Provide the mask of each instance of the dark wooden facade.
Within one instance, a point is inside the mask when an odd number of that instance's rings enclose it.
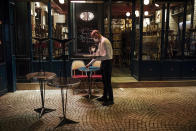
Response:
[[[0,95],[1,95],[9,91],[12,92],[16,90],[16,67],[14,51],[13,51],[15,43],[14,35],[15,35],[14,15],[14,8],[15,4],[14,2],[10,0],[11,1],[2,0],[4,1],[0,1],[1,8],[0,9],[0,19],[2,23],[1,26],[1,32],[2,36],[1,38],[3,50],[3,52],[0,56],[4,59],[0,62]]]
[[[30,2],[18,2],[2,0],[0,6],[1,4],[1,18],[3,22],[2,30],[3,34],[3,40],[5,47],[4,49],[5,61],[0,63],[0,92],[15,91],[16,89],[16,81],[21,82],[26,81],[25,75],[31,72],[39,71],[39,64],[37,60],[33,60],[32,49],[32,40]],[[133,53],[134,49],[136,32],[135,15],[132,15],[133,22],[132,33],[130,37],[134,37],[131,47],[130,58],[131,63],[130,68],[133,77],[134,77],[138,80],[157,80],[180,79],[196,79],[196,60],[193,59],[189,60],[184,58],[183,53],[179,59],[169,60],[165,58],[165,52],[164,48],[168,41],[164,39],[167,34],[165,27],[168,28],[169,22],[165,22],[166,26],[162,26],[162,42],[161,59],[157,61],[146,61],[142,60],[142,48],[143,17],[140,18],[140,33],[139,52],[139,56],[137,60],[133,60]],[[49,59],[43,63],[45,71],[49,71],[54,72],[58,74],[63,66],[63,60],[53,60],[52,55],[52,44],[50,40],[49,45],[50,55]],[[74,30],[74,5],[69,3],[68,8],[68,16],[69,38],[73,38]],[[108,3],[103,3],[109,5],[108,10],[103,10],[108,12],[109,24],[110,35],[111,33],[111,4],[111,0],[109,0]],[[49,39],[52,35],[51,28],[51,15],[49,12],[48,17],[49,25]],[[70,74],[70,69],[72,60],[70,59],[67,63],[67,69],[68,77]],[[182,53],[184,47],[183,44],[185,32],[185,23],[183,27],[182,44]],[[134,0],[132,2],[132,12],[136,12],[135,11],[136,4]],[[144,15],[143,14],[143,5],[140,5],[140,16]],[[50,12],[51,8],[50,1],[48,4],[48,11]],[[74,48],[73,43],[70,47],[70,54],[72,54],[72,48]],[[102,23],[104,18],[102,14],[102,18],[99,22]],[[184,11],[184,16],[186,16],[186,8]],[[103,26],[99,28],[104,32]],[[144,0],[140,0],[141,3]],[[184,19],[184,24],[186,21]],[[165,17],[163,14],[163,18]],[[186,7],[186,0],[185,5]]]

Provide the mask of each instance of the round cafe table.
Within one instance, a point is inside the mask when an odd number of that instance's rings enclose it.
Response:
[[[92,79],[91,78],[92,72],[100,70],[100,68],[99,67],[91,66],[88,68],[84,67],[81,67],[77,70],[87,72],[88,77],[89,89],[88,95],[84,96],[85,97],[91,99],[98,97],[96,96],[92,95],[92,90],[91,92],[92,84]]]
[[[38,114],[39,112],[39,118],[40,118],[45,114],[53,111],[56,109],[53,109],[45,108],[45,83],[46,81],[54,79],[56,76],[56,74],[51,72],[33,72],[35,73],[30,73],[26,75],[26,77],[28,80],[33,79],[39,80],[40,89],[41,99],[42,106],[43,107],[39,108],[33,110],[36,111]]]
[[[67,77],[68,78],[61,77],[60,78],[56,78],[51,81],[48,82],[48,85],[51,86],[56,87],[61,89],[62,106],[62,109],[63,117],[60,117],[61,121],[57,126],[57,127],[61,126],[65,124],[70,124],[79,123],[77,122],[76,122],[67,118],[66,118],[67,102],[68,98],[67,96],[68,88],[71,87],[79,86],[80,82],[80,80],[79,79],[75,79]],[[64,88],[66,88],[66,96],[64,100],[64,97]]]

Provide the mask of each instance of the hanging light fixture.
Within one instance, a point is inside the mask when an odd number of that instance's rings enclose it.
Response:
[[[82,12],[80,15],[80,19],[82,19],[84,21],[90,21],[94,19],[94,14],[91,12]]]
[[[150,2],[150,0],[144,0],[144,5],[148,5]]]
[[[135,12],[136,17],[139,17],[139,11],[137,9]]]
[[[61,4],[64,4],[64,0],[59,0],[60,5]]]
[[[130,12],[126,12],[126,16],[129,17],[130,16]]]
[[[158,6],[160,5],[155,3],[155,6],[158,7],[160,7]]]
[[[149,14],[148,10],[147,12],[146,10],[144,13],[145,16],[148,16]]]

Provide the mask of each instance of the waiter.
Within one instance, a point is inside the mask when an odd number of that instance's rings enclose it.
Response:
[[[93,54],[97,57],[93,59],[86,65],[87,68],[93,63],[97,60],[101,60],[101,65],[100,69],[102,74],[102,80],[104,85],[104,89],[103,96],[99,98],[97,98],[98,101],[102,101],[103,102],[103,106],[108,106],[114,104],[113,94],[113,90],[111,84],[111,79],[112,67],[113,51],[111,43],[108,39],[101,35],[99,31],[98,30],[94,30],[91,32],[91,36],[96,43],[98,44],[98,48],[95,54]]]

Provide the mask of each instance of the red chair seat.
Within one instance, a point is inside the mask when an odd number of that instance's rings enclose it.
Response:
[[[94,79],[101,78],[102,78],[102,75],[92,75],[91,78],[96,78]]]
[[[84,78],[88,78],[88,76],[84,75],[73,75],[72,78],[78,78],[79,79]]]

